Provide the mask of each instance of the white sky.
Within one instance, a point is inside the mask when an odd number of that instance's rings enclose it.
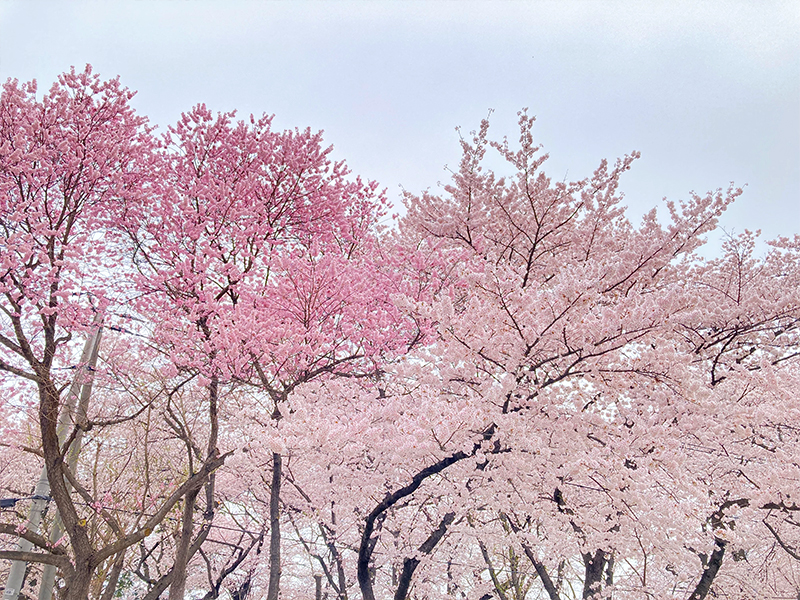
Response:
[[[163,128],[196,103],[205,102],[212,110],[238,110],[240,115],[275,113],[275,126],[324,129],[326,140],[357,174],[379,181],[396,201],[400,184],[414,193],[448,178],[443,165],[456,166],[459,156],[456,125],[469,132],[493,108],[493,133],[516,139],[516,112],[524,106],[537,116],[536,138],[552,156],[544,168],[554,178],[578,179],[590,174],[604,156],[610,160],[636,149],[643,154],[621,185],[633,219],[666,197],[675,200],[730,184],[748,184],[743,198],[722,223],[730,231],[761,228],[767,237],[800,233],[800,2],[760,0],[732,2],[530,0],[526,1],[247,1],[149,0],[104,2],[0,0],[0,78],[36,79],[46,89],[60,72],[89,63],[105,78],[120,75],[125,86],[138,91],[134,106]]]

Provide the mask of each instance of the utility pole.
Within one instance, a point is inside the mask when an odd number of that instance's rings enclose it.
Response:
[[[34,532],[38,530],[43,515],[48,507],[50,488],[45,469],[42,469],[41,475],[34,489],[33,500],[29,512],[27,529]],[[3,600],[17,600],[20,591],[23,584],[28,563],[24,561],[13,561],[3,594]],[[17,550],[21,552],[30,552],[33,547],[32,542],[19,538]]]
[[[66,439],[68,429],[73,422],[77,423],[86,417],[93,379],[91,372],[95,369],[100,341],[102,334],[102,317],[97,313],[93,324],[94,329],[84,346],[79,367],[68,392],[66,402],[59,416],[57,432],[60,443]],[[36,485],[26,527],[30,531],[37,532],[49,502],[50,487],[45,467],[43,468],[39,480]],[[11,569],[8,576],[3,594],[3,600],[17,600],[24,582],[27,565],[27,561],[12,561]],[[39,594],[40,599],[45,589],[45,576],[51,571],[46,599],[51,598],[55,575],[55,566],[46,565]],[[76,437],[77,449],[73,451],[75,444],[70,447],[68,458],[70,467],[74,468],[80,446],[81,430]],[[31,552],[33,543],[19,538],[17,550],[23,552]],[[80,403],[76,408],[80,392]],[[56,518],[58,525],[61,519]],[[60,532],[55,541],[61,536]]]

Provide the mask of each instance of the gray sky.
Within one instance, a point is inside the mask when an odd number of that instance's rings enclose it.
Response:
[[[722,223],[728,230],[762,229],[765,237],[800,233],[800,3],[793,1],[636,2],[541,0],[505,2],[433,1],[155,1],[73,2],[0,0],[0,78],[36,79],[46,89],[60,72],[89,63],[105,78],[120,75],[125,86],[138,91],[134,106],[163,128],[196,103],[205,102],[212,110],[238,110],[240,115],[275,113],[275,126],[322,129],[337,158],[345,158],[355,173],[381,182],[393,200],[399,199],[399,183],[414,193],[448,178],[443,165],[456,166],[460,154],[455,126],[473,130],[492,108],[493,134],[516,139],[516,112],[524,106],[538,118],[534,136],[552,156],[544,168],[554,178],[578,179],[590,174],[604,156],[610,160],[636,149],[643,154],[621,185],[633,219],[666,197],[675,200],[720,187],[748,184],[744,196]]]

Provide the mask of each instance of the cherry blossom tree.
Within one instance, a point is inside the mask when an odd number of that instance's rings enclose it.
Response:
[[[4,523],[3,534],[18,534],[45,552],[2,551],[2,557],[57,565],[67,580],[68,597],[85,597],[94,568],[132,542],[142,531],[99,548],[93,546],[69,487],[77,487],[64,456],[83,423],[75,423],[64,441],[56,431],[67,385],[61,371],[77,362],[70,339],[90,329],[97,313],[102,314],[115,296],[110,270],[120,251],[112,226],[143,196],[153,146],[143,118],[135,115],[128,102],[133,94],[121,86],[118,80],[102,81],[87,68],[83,72],[69,71],[39,101],[35,83],[23,85],[12,79],[4,85],[0,105],[0,243],[1,343],[0,369],[5,377],[26,382],[38,395],[37,418],[40,431],[35,447],[43,457],[51,494],[69,539],[69,554],[64,546],[53,546],[38,532]]]
[[[136,368],[124,370],[125,349],[105,366],[142,408],[135,415],[158,415],[174,441],[185,447],[189,478],[133,534],[123,535],[124,524],[107,511],[101,517],[116,539],[99,553],[81,533],[85,518],[66,516],[67,531],[79,541],[69,546],[81,573],[67,576],[70,593],[83,594],[94,570],[106,559],[121,558],[124,548],[150,537],[174,504],[183,499],[182,525],[167,570],[156,579],[146,575],[153,598],[169,586],[172,597],[182,597],[189,560],[202,549],[215,514],[215,470],[230,452],[219,452],[221,397],[231,397],[237,384],[253,386],[270,404],[265,423],[278,422],[282,404],[299,383],[331,375],[354,377],[378,376],[380,362],[417,335],[412,324],[405,331],[389,295],[394,292],[392,274],[381,266],[376,227],[386,202],[373,185],[349,180],[343,163],[331,164],[317,134],[307,131],[271,132],[269,118],[234,124],[231,115],[214,116],[202,106],[187,114],[156,150],[143,123],[125,104],[130,96],[117,82],[103,83],[87,69],[83,75],[69,74],[38,104],[32,86],[23,91],[9,82],[4,96],[8,144],[4,155],[7,246],[17,254],[5,254],[9,328],[4,344],[34,366],[31,374],[13,360],[4,360],[3,369],[14,376],[39,382],[34,360],[12,336],[36,336],[36,330],[21,318],[22,309],[47,313],[45,357],[51,362],[59,347],[67,348],[73,330],[86,332],[96,310],[107,312],[112,295],[134,299],[139,318],[159,320],[144,325],[141,335],[153,341],[137,348]],[[35,112],[53,106],[62,111],[70,109],[68,96],[75,91],[79,112],[67,116],[87,119],[88,139],[46,142],[61,152],[37,173],[49,187],[39,194],[24,187],[39,156],[19,161],[21,140],[47,119]],[[115,131],[130,147],[108,149],[110,156],[124,161],[112,179],[94,155],[70,164],[64,179],[79,191],[58,189],[63,152],[81,152],[81,142],[99,153],[99,138],[111,145]],[[271,557],[271,594],[277,594],[280,565],[280,512],[281,454],[272,446]],[[66,203],[61,217],[67,234],[44,222],[44,242],[36,239],[28,212],[41,210],[55,197]],[[22,243],[69,247],[53,259],[57,267],[48,272]],[[31,294],[32,282],[19,281],[36,270],[49,278],[39,286],[50,293],[49,305],[14,291]],[[53,424],[60,405],[56,379],[44,379],[52,395],[39,409]],[[69,485],[78,489],[86,503],[96,505],[91,493],[74,476],[63,486],[63,504],[70,505]],[[205,489],[205,520],[197,531],[194,515],[195,498]],[[96,112],[87,96],[104,94],[119,102],[116,113],[104,103]],[[120,258],[131,244],[139,278],[124,271]],[[57,563],[62,572],[69,567],[63,559],[39,553],[26,559]],[[144,463],[156,461],[155,444],[147,441]],[[12,122],[24,100],[27,123]],[[61,364],[70,365],[76,359],[62,351]],[[206,400],[198,406],[197,390],[205,389]],[[63,555],[37,538],[34,544]],[[105,177],[83,184],[85,174]],[[167,443],[157,452],[175,455]],[[27,198],[28,210],[12,205]],[[119,230],[127,235],[126,245],[115,236]],[[100,426],[91,420],[78,429]],[[53,452],[64,450],[53,440]],[[55,431],[43,430],[42,440]],[[57,124],[67,130],[72,122]]]
[[[214,115],[201,105],[184,115],[163,141],[168,158],[168,173],[158,182],[161,202],[147,207],[143,215],[133,215],[129,230],[143,293],[138,302],[140,311],[160,315],[156,335],[169,352],[178,371],[193,374],[208,390],[208,420],[210,427],[204,460],[215,460],[222,384],[235,382],[256,389],[265,402],[256,402],[247,415],[274,441],[268,451],[272,473],[270,488],[270,581],[268,597],[277,598],[280,574],[281,496],[283,445],[275,429],[296,386],[320,377],[378,377],[381,362],[412,342],[416,334],[413,322],[406,323],[390,298],[402,284],[382,263],[377,226],[386,202],[374,185],[348,179],[345,164],[331,162],[318,134],[307,131],[273,132],[270,117],[235,123],[232,114]],[[194,496],[185,497],[183,523],[170,596],[180,598],[190,548],[201,548],[192,539]],[[206,508],[209,521],[213,518],[214,474],[208,474]]]
[[[407,213],[394,228],[385,227],[386,200],[375,183],[355,179],[311,130],[275,131],[269,116],[244,120],[197,105],[157,140],[128,104],[132,94],[115,80],[103,81],[89,70],[65,73],[41,99],[34,84],[6,83],[0,101],[0,383],[4,392],[0,484],[15,501],[25,498],[42,465],[65,533],[60,540],[28,523],[20,510],[2,512],[0,558],[55,566],[64,583],[63,598],[206,596],[321,597],[325,588],[338,598],[601,599],[742,597],[795,594],[800,584],[798,509],[800,390],[800,238],[776,240],[758,257],[755,233],[731,236],[718,257],[706,260],[695,253],[740,190],[730,187],[651,211],[636,226],[626,218],[618,183],[639,155],[632,154],[578,182],[554,182],[542,171],[546,157],[533,142],[533,118],[521,112],[519,145],[490,141],[488,121],[462,142],[462,162],[440,194],[406,195]],[[103,342],[90,367],[79,346],[103,327]],[[484,167],[486,152],[496,151],[511,173],[504,177]],[[92,404],[77,402],[80,385],[92,383]],[[17,537],[32,545],[33,551],[10,550]]]
[[[604,162],[591,178],[573,183],[554,183],[540,171],[544,158],[533,143],[531,118],[520,114],[520,149],[487,141],[488,121],[470,141],[462,140],[464,158],[443,196],[408,197],[408,214],[400,236],[439,245],[459,267],[460,283],[433,303],[415,307],[420,315],[437,323],[441,390],[458,387],[461,395],[476,394],[488,411],[482,426],[474,428],[473,445],[445,452],[386,493],[366,519],[359,557],[359,580],[364,598],[374,598],[371,555],[384,522],[394,508],[457,464],[474,461],[470,490],[486,489],[482,512],[490,508],[511,528],[550,599],[560,598],[545,549],[558,549],[556,565],[573,562],[586,599],[620,587],[625,571],[617,567],[647,535],[649,545],[693,599],[706,597],[719,572],[731,518],[749,503],[724,488],[711,494],[696,481],[719,467],[719,454],[695,456],[688,439],[714,430],[719,436],[706,447],[727,446],[736,439],[719,407],[729,406],[738,419],[748,418],[721,384],[739,370],[752,374],[785,366],[789,373],[796,371],[796,254],[790,241],[764,261],[750,261],[746,275],[735,252],[722,261],[705,264],[693,253],[740,190],[694,195],[683,205],[668,203],[669,221],[663,226],[652,211],[636,229],[625,218],[616,187],[636,155],[620,160],[612,170]],[[487,148],[492,147],[517,171],[513,179],[501,179],[481,166]],[[747,280],[753,286],[747,301],[721,301]],[[742,387],[759,396],[781,388],[760,383]],[[454,522],[442,517],[425,542],[442,540],[437,533]],[[654,516],[664,510],[670,522],[647,521],[635,506]],[[761,510],[779,505],[782,499],[761,500]],[[394,597],[406,598],[407,589],[398,584]],[[762,396],[761,412],[776,400]],[[566,538],[576,550],[564,556]],[[664,550],[674,547],[677,554],[665,559]],[[503,495],[501,481],[513,486]],[[792,460],[779,467],[797,469]],[[698,465],[687,470],[688,456]],[[730,309],[723,321],[712,319]],[[476,485],[476,477],[493,484]],[[635,559],[628,568],[642,568]]]

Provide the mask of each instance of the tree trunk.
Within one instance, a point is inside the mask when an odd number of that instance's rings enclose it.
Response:
[[[539,561],[534,554],[532,549],[528,544],[523,542],[522,546],[525,554],[533,565],[535,570],[541,581],[550,599],[551,600],[561,600],[559,592],[560,587],[560,583],[554,584],[544,564]],[[507,515],[503,515],[505,521],[514,533],[520,533],[520,528]]]
[[[67,580],[65,592],[63,598],[65,600],[88,600],[94,569],[87,564],[85,560],[83,563],[76,565],[72,577]]]
[[[182,517],[181,532],[179,538],[173,569],[173,574],[172,581],[169,588],[169,600],[183,600],[185,595],[186,574],[189,557],[189,548],[191,544],[194,524],[194,510],[196,499],[200,491],[199,488],[188,492],[184,499],[184,505]]]
[[[174,564],[172,569],[171,569],[153,584],[149,591],[145,595],[141,600],[157,600],[163,592],[167,590],[170,586],[175,575]],[[201,530],[190,547],[188,555],[188,561],[198,552],[208,535],[210,528],[206,525]]]
[[[95,566],[91,562],[95,552],[89,539],[85,522],[79,519],[65,476],[66,464],[63,459],[57,433],[57,427],[59,408],[59,393],[48,374],[39,385],[40,406],[39,417],[42,439],[42,447],[51,494],[69,535],[74,555],[75,568],[69,579],[64,600],[84,600],[88,597],[92,574]]]
[[[487,548],[485,544],[482,540],[478,540],[479,547],[484,561],[487,566],[491,580],[495,589],[495,592],[500,600],[508,600],[506,595],[499,580]],[[448,570],[450,567],[450,563],[448,563]],[[447,576],[450,576],[449,571]]]
[[[281,570],[280,541],[280,490],[282,474],[282,458],[280,454],[273,452],[272,478],[270,492],[270,536],[269,559],[269,579],[267,600],[278,600]]]
[[[184,600],[188,562],[199,548],[202,543],[193,545],[194,517],[195,504],[201,488],[199,484],[195,489],[188,491],[184,499],[184,508],[182,518],[182,526],[174,564],[172,570],[173,574],[169,589],[169,600]],[[219,425],[218,421],[219,379],[215,374],[211,379],[208,388],[210,432],[206,452],[206,461],[212,460],[218,456],[217,442]],[[204,485],[206,493],[206,507],[204,519],[208,524],[213,520],[214,512],[214,489],[215,477],[212,471]],[[208,338],[207,328],[203,327],[204,332]]]
[[[94,322],[98,326],[93,335],[88,338],[82,354],[80,370],[76,376],[70,389],[65,407],[60,415],[60,419],[58,431],[59,440],[65,439],[70,417],[78,425],[84,425],[88,418],[88,411],[94,379],[91,373],[96,367],[103,330],[102,325],[103,320],[98,312]],[[43,570],[38,598],[42,600],[50,600],[52,597],[56,573],[55,565],[45,565]],[[83,429],[78,429],[66,456],[67,467],[74,474],[77,468],[77,464],[82,445]],[[51,543],[56,543],[64,533],[63,522],[57,512],[49,538]],[[78,388],[80,384],[80,397],[78,398]],[[73,406],[78,399],[77,407]]]
[[[80,361],[80,368],[73,380],[66,397],[64,407],[59,410],[58,392],[50,392],[54,387],[50,378],[49,369],[40,364],[42,371],[36,371],[40,378],[38,385],[41,403],[43,393],[56,395],[56,408],[58,419],[55,434],[59,445],[63,443],[73,422],[80,423],[85,419],[92,386],[92,377],[87,372],[96,366],[99,345],[102,333],[102,316],[97,312],[93,323],[97,328],[85,342]],[[49,481],[50,475],[45,465],[34,492],[34,498],[28,518],[28,528],[34,532],[38,532],[39,525],[47,507],[51,489]],[[3,600],[17,600],[28,566],[25,561],[14,561],[7,579],[3,596]],[[54,565],[45,565],[39,594],[41,599],[43,592],[45,600],[49,600],[51,594],[56,569]],[[71,448],[69,456],[73,470],[80,447],[80,437],[83,432],[79,430]],[[29,541],[20,539],[17,550],[23,552],[30,552],[33,546]],[[50,538],[51,543],[55,543],[64,531],[54,531]],[[53,435],[52,427],[47,427],[48,435]],[[56,511],[56,523],[60,525],[60,519]],[[40,418],[44,407],[40,403]],[[80,392],[80,404],[76,409]],[[52,411],[52,403],[46,410]],[[44,428],[41,435],[45,435]],[[52,396],[48,399],[52,402]]]
[[[715,541],[716,546],[709,560],[704,566],[704,571],[695,589],[688,600],[704,600],[710,591],[713,582],[722,564],[727,543],[723,540],[717,539]]]
[[[370,563],[377,540],[375,536],[376,527],[380,525],[390,509],[401,500],[411,495],[430,477],[442,472],[450,466],[462,460],[475,455],[484,442],[491,440],[496,432],[497,426],[493,424],[483,432],[481,441],[475,443],[469,453],[459,451],[436,462],[421,470],[414,475],[410,483],[386,495],[373,509],[366,518],[358,552],[357,571],[357,577],[363,600],[375,600],[372,582],[375,573]]]
[[[550,600],[561,600],[558,590],[558,587],[555,585],[550,577],[544,564],[538,561],[529,545],[523,543],[523,550],[533,565],[545,588]]]
[[[404,561],[403,569],[397,585],[395,596],[395,600],[407,600],[411,581],[413,574],[420,562],[418,558],[409,558]],[[455,513],[451,512],[445,515],[436,530],[432,532],[423,544],[418,549],[422,555],[430,555],[435,547],[441,540],[444,536],[448,528],[455,519]]]
[[[588,553],[582,554],[585,570],[585,576],[582,597],[584,600],[588,600],[599,596],[602,589],[603,581],[603,576],[607,560],[607,555],[603,550],[599,549],[594,554]]]

